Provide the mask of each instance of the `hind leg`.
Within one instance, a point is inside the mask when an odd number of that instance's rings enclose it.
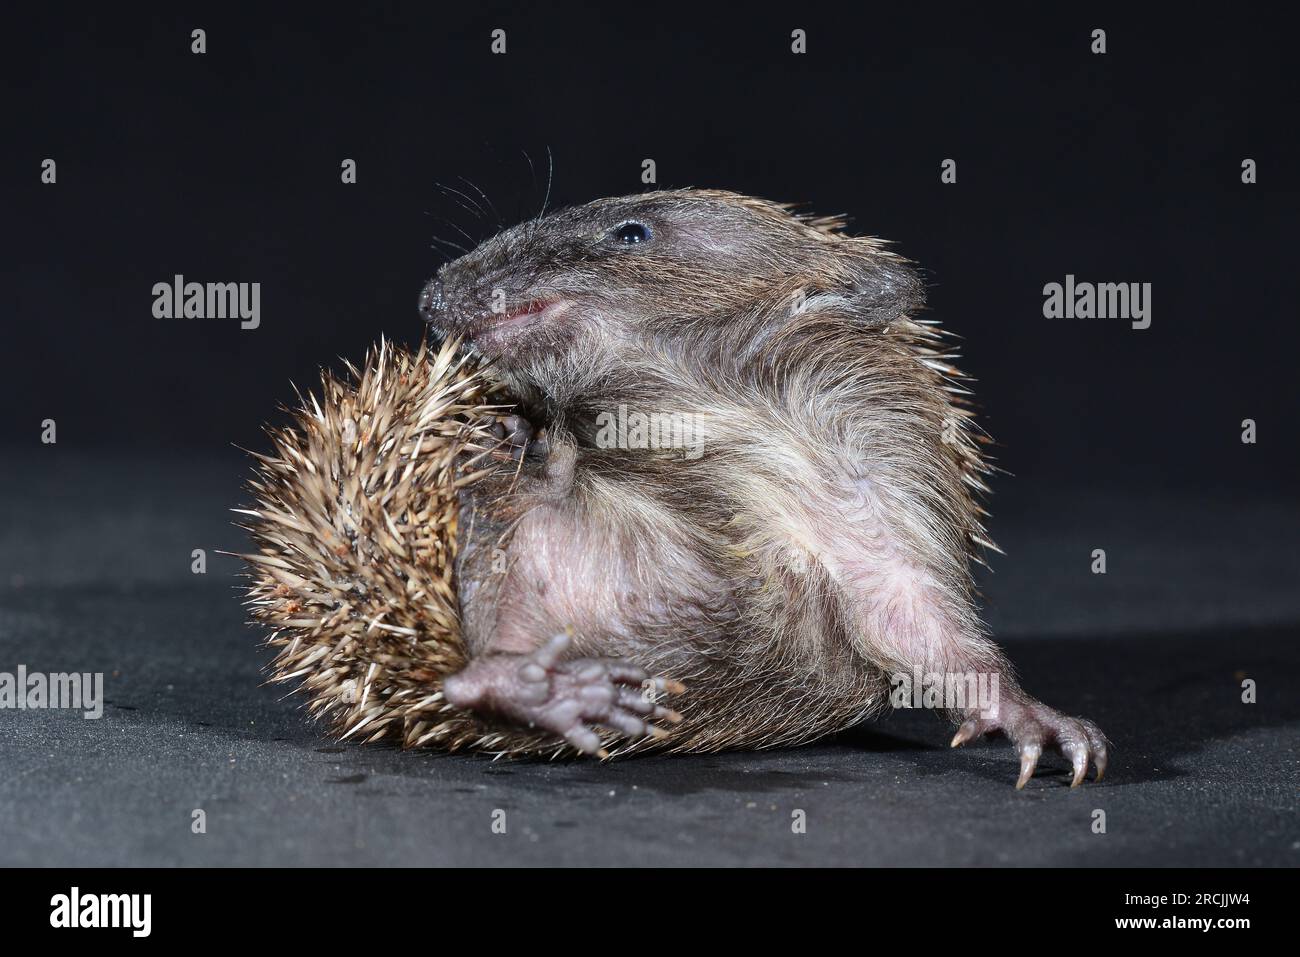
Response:
[[[1005,656],[982,632],[965,583],[938,563],[926,563],[921,552],[899,533],[894,516],[899,509],[889,506],[877,484],[862,479],[846,497],[838,522],[809,521],[798,537],[816,544],[817,557],[843,592],[858,633],[858,654],[887,676],[938,675],[959,685],[983,681],[998,691],[986,709],[948,700],[940,706],[960,723],[952,746],[959,746],[979,736],[999,732],[1009,738],[1020,756],[1019,789],[1030,779],[1044,750],[1057,750],[1072,763],[1074,786],[1082,782],[1092,762],[1100,779],[1107,765],[1107,739],[1092,722],[1067,716],[1035,700],[1021,689]]]
[[[1015,788],[1022,789],[1031,778],[1044,750],[1054,750],[1069,760],[1073,770],[1072,787],[1083,782],[1090,763],[1095,764],[1098,782],[1104,774],[1108,761],[1107,738],[1093,722],[1068,716],[1034,699],[1020,687],[1007,660],[993,643],[966,622],[970,617],[951,613],[933,591],[903,578],[891,578],[889,586],[894,592],[873,591],[864,624],[866,634],[875,638],[867,643],[867,651],[888,674],[913,675],[919,672],[943,677],[946,688],[981,686],[992,691],[987,700],[976,702],[963,695],[959,700],[945,700],[939,705],[960,724],[951,744],[955,748],[986,734],[1004,734],[1017,750],[1021,768]]]
[[[1096,766],[1096,780],[1101,781],[1108,762],[1108,741],[1098,727],[1086,719],[1070,717],[1031,697],[1020,687],[1007,660],[991,642],[929,601],[904,601],[905,613],[899,614],[897,606],[890,613],[867,619],[869,633],[885,636],[868,652],[879,656],[884,666],[904,675],[919,672],[940,675],[961,687],[983,684],[994,689],[990,700],[977,703],[968,700],[944,701],[941,706],[960,724],[950,746],[959,747],[980,736],[1000,733],[1010,740],[1021,759],[1016,789],[1023,789],[1034,773],[1043,751],[1052,749],[1069,760],[1073,769],[1072,788],[1083,782],[1090,763]]]
[[[678,682],[653,676],[633,660],[641,649],[610,635],[624,633],[610,577],[618,578],[618,556],[594,557],[606,541],[590,532],[582,510],[570,498],[576,455],[571,443],[537,442],[524,419],[503,422],[500,436],[523,460],[519,475],[510,477],[513,494],[488,495],[480,509],[471,501],[462,519],[468,532],[458,572],[462,625],[471,660],[460,672],[445,679],[443,691],[448,703],[523,730],[550,732],[582,753],[603,755],[602,731],[634,740],[667,736],[657,722],[678,723],[678,713],[657,703],[661,694],[683,691]],[[509,497],[511,511],[497,515],[494,502]],[[582,637],[575,642],[570,624]]]
[[[676,681],[652,677],[636,664],[613,658],[582,658],[562,660],[571,643],[571,635],[563,632],[529,654],[491,653],[475,659],[463,670],[445,679],[444,694],[451,704],[530,729],[539,729],[557,735],[581,753],[606,756],[598,730],[602,728],[634,740],[648,736],[662,739],[668,734],[653,721],[680,722],[681,715],[657,703],[661,693],[675,694],[685,689]]]

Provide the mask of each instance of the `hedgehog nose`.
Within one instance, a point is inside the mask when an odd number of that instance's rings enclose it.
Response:
[[[443,285],[440,279],[434,278],[424,288],[419,299],[419,310],[426,323],[436,323],[444,310],[444,296]]]

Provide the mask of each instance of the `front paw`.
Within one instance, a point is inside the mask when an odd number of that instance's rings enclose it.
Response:
[[[559,661],[571,642],[570,635],[563,632],[529,655],[491,654],[472,661],[464,670],[445,679],[443,691],[448,703],[507,720],[522,727],[546,731],[558,736],[582,753],[606,757],[597,728],[604,728],[632,739],[667,736],[667,732],[651,722],[655,719],[676,723],[682,719],[678,713],[656,703],[657,692],[678,693],[685,689],[679,682],[651,677],[642,668],[619,658],[588,658]]]
[[[1072,788],[1084,781],[1090,761],[1096,766],[1096,781],[1101,782],[1107,766],[1109,741],[1097,726],[1086,719],[1069,717],[1033,699],[1000,701],[996,717],[973,716],[960,726],[950,744],[954,748],[986,734],[1001,732],[1011,740],[1020,756],[1021,768],[1016,788],[1022,790],[1033,774],[1044,747],[1057,751],[1071,761],[1073,770]]]
[[[501,444],[499,451],[514,461],[525,459],[531,462],[544,462],[549,452],[549,439],[545,428],[537,430],[528,419],[518,414],[510,414],[495,423],[492,428],[492,434]]]

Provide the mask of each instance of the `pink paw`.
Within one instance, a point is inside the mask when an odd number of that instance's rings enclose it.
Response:
[[[1107,766],[1109,741],[1097,726],[1086,719],[1069,717],[1033,699],[1020,701],[1001,701],[997,718],[971,717],[962,723],[951,742],[951,747],[957,747],[986,734],[1001,732],[1011,740],[1020,755],[1021,771],[1015,788],[1022,789],[1033,775],[1044,747],[1055,750],[1071,761],[1073,772],[1071,787],[1077,786],[1084,780],[1090,761],[1096,766],[1096,781],[1101,781]]]
[[[522,727],[552,732],[583,753],[606,757],[597,728],[605,728],[632,739],[667,736],[668,732],[651,722],[656,719],[677,723],[682,715],[655,702],[659,692],[675,694],[686,689],[678,682],[649,676],[642,668],[623,659],[588,658],[560,661],[572,638],[563,632],[529,655],[488,654],[471,662],[464,670],[445,679],[443,692],[449,704],[505,719]]]

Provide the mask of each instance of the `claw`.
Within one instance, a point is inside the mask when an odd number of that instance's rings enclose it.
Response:
[[[977,723],[972,719],[965,722],[959,727],[950,744],[951,748],[959,747],[973,739],[976,735]]]
[[[1071,783],[1071,788],[1077,787],[1082,783],[1086,776],[1088,765],[1088,751],[1086,747],[1080,745],[1076,750],[1072,757],[1072,762],[1074,774]]]
[[[1038,746],[1028,746],[1022,750],[1021,759],[1021,771],[1016,786],[1017,791],[1023,789],[1034,773],[1041,750]]]
[[[1045,747],[1060,753],[1069,760],[1072,770],[1070,788],[1077,787],[1086,781],[1089,762],[1095,763],[1097,768],[1096,781],[1102,780],[1107,766],[1107,738],[1094,724],[1086,719],[1068,717],[1031,699],[1011,701],[998,715],[979,714],[968,718],[959,726],[951,741],[950,747],[959,747],[982,735],[997,732],[1005,733],[1016,746],[1020,757],[1020,772],[1015,786],[1017,790],[1024,789],[1034,774]]]
[[[1108,760],[1107,740],[1104,734],[1094,725],[1090,722],[1084,722],[1096,769],[1095,781],[1100,782],[1104,775]]]

